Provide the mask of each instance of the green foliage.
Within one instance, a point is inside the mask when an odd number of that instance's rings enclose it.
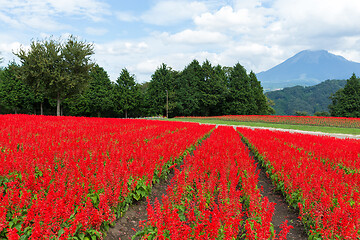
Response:
[[[107,73],[103,68],[96,64],[90,71],[90,76],[89,85],[83,93],[79,94],[65,102],[69,110],[71,115],[94,116],[100,117],[101,116],[108,116],[109,111],[111,114],[113,107],[113,103],[111,93],[114,86],[111,81]]]
[[[316,112],[315,111],[314,116],[318,116],[329,117],[331,116],[329,112],[323,111],[321,112]]]
[[[11,112],[16,114],[17,113],[30,113],[33,109],[33,105],[34,97],[24,83],[20,79],[16,77],[19,71],[19,66],[14,63],[10,63],[8,67],[3,70],[0,75],[0,105],[4,106],[4,112],[7,113],[6,109]]]
[[[230,70],[229,83],[229,92],[226,103],[227,104],[226,108],[227,114],[236,115],[249,115],[255,112],[255,100],[251,90],[250,79],[246,72],[246,69],[238,63]]]
[[[308,87],[297,86],[284,89],[265,93],[265,95],[271,100],[275,103],[274,108],[277,115],[295,115],[296,111],[306,112],[310,115],[313,115],[317,112],[327,112],[329,111],[328,107],[331,102],[329,98],[331,95],[341,88],[345,86],[347,80],[327,80],[317,85]]]
[[[129,117],[128,116],[128,112],[134,109],[138,105],[140,101],[141,93],[139,85],[135,82],[135,78],[134,75],[130,75],[130,74],[126,68],[124,68],[120,74],[113,89],[113,99],[115,108],[118,113],[125,113],[125,118]]]
[[[92,66],[90,56],[94,53],[93,49],[93,45],[79,40],[73,36],[70,36],[65,43],[52,39],[40,41],[32,41],[29,51],[22,48],[14,55],[19,57],[22,64],[20,73],[22,78],[32,89],[37,101],[42,102],[45,96],[57,100],[57,115],[60,115],[60,105],[63,100],[77,94],[86,88],[89,81],[89,72]]]
[[[192,116],[200,116],[200,97],[201,97],[199,89],[201,85],[200,82],[202,78],[202,70],[201,66],[197,60],[193,60],[178,76],[175,81],[176,102],[176,107],[175,112],[180,113],[175,115]]]
[[[264,94],[263,92],[263,88],[257,78],[254,72],[251,71],[249,75],[250,80],[251,92],[252,95],[254,99],[254,111],[250,114],[255,115],[264,115],[271,114],[275,113],[274,109],[271,107],[271,103]]]
[[[360,117],[360,79],[354,74],[348,79],[344,88],[337,91],[335,94],[331,96],[332,103],[329,107],[331,116],[342,117]]]
[[[149,113],[153,115],[166,115],[166,92],[168,89],[169,112],[169,116],[211,116],[229,114],[272,114],[273,110],[264,94],[260,83],[252,71],[248,76],[246,71],[240,64],[230,67],[213,66],[207,59],[202,65],[196,60],[194,60],[180,72],[173,71],[164,64],[157,69],[153,75],[146,91],[146,100],[148,104]]]
[[[200,86],[199,90],[201,95],[200,100],[201,116],[209,116],[221,114],[219,110],[223,101],[225,100],[225,96],[227,91],[226,84],[226,77],[220,66],[213,67],[207,59],[202,66],[203,77],[200,82]]]
[[[295,111],[295,116],[309,116],[309,114],[307,112],[303,111]]]
[[[130,74],[126,68],[122,70],[116,82],[111,82],[107,73],[103,68],[91,62],[90,58],[93,53],[93,45],[79,40],[71,36],[64,42],[48,39],[32,42],[28,50],[21,48],[15,55],[20,58],[21,64],[16,74],[24,85],[25,90],[29,92],[32,99],[29,104],[17,101],[18,106],[14,108],[13,103],[4,98],[0,100],[0,112],[5,113],[12,111],[35,112],[40,108],[40,113],[50,114],[56,106],[56,115],[64,115],[87,116],[120,117],[165,116],[168,111],[169,117],[180,116],[210,116],[230,114],[272,114],[271,102],[263,95],[263,88],[253,72],[248,75],[245,69],[239,63],[232,67],[212,66],[208,59],[201,64],[195,59],[180,72],[175,71],[163,63],[154,73],[150,82],[139,84],[135,83],[135,76]],[[4,76],[5,70],[0,71],[0,76]]]
[[[174,97],[174,78],[176,74],[170,67],[163,63],[159,68],[157,68],[153,75],[151,80],[148,85],[145,96],[150,115],[159,115],[166,116],[166,98],[168,93],[169,111],[170,116],[175,106]]]

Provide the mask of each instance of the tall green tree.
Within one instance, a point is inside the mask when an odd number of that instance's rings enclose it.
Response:
[[[346,84],[344,88],[339,90],[331,97],[333,103],[329,107],[331,116],[340,117],[360,117],[360,79],[354,74],[348,79]]]
[[[201,94],[199,91],[203,77],[203,72],[201,66],[197,60],[193,60],[177,77],[175,82],[176,100],[177,98],[176,112],[184,116],[199,116],[201,113],[201,109],[200,102]]]
[[[103,68],[96,64],[91,70],[90,73],[90,78],[88,87],[84,91],[69,98],[65,100],[63,105],[70,114],[70,115],[83,116],[111,116],[111,113],[113,113],[113,108],[112,89],[114,84],[111,81],[107,73]]]
[[[166,109],[171,114],[175,104],[174,99],[174,71],[164,63],[159,67],[158,67],[152,76],[147,88],[146,92],[146,96],[148,103],[151,115],[159,115],[166,116]]]
[[[40,105],[40,114],[43,115],[43,104],[45,96],[46,88],[45,84],[52,78],[52,72],[55,72],[60,67],[54,64],[60,62],[60,58],[59,53],[60,50],[54,41],[50,40],[50,42],[46,43],[37,41],[33,41],[30,46],[30,49],[27,53],[24,49],[20,49],[16,55],[20,58],[22,65],[19,70],[21,79],[29,86],[34,95],[35,103]],[[55,68],[51,71],[50,63]],[[55,57],[55,62],[50,60]]]
[[[264,96],[263,88],[257,78],[254,72],[251,71],[249,75],[251,91],[254,101],[255,104],[253,112],[249,114],[258,115],[263,115],[272,114],[275,112],[274,111],[269,104],[269,102],[265,95]]]
[[[226,78],[225,74],[220,66],[216,67],[216,68],[212,66],[210,62],[207,59],[202,65],[203,78],[200,81],[200,85],[198,90],[200,93],[200,97],[199,102],[200,100],[201,115],[206,116],[222,114],[218,110],[221,103],[225,100],[224,95],[225,90],[226,92]]]
[[[135,81],[135,79],[134,75],[131,75],[125,67],[121,72],[120,75],[117,80],[114,89],[113,97],[114,99],[114,105],[116,109],[119,113],[124,113],[126,119],[128,116],[128,112],[134,109],[139,106],[139,101],[141,94],[139,86]]]
[[[56,99],[57,103],[57,116],[60,115],[61,102],[65,99],[77,94],[85,89],[89,81],[89,73],[92,66],[93,65],[90,58],[94,52],[92,44],[79,40],[75,36],[70,36],[65,43],[52,39],[40,41],[32,42],[29,50],[21,48],[15,55],[19,57],[22,64],[23,72],[23,78],[32,85],[36,86],[40,86],[39,91],[44,93],[47,97]]]
[[[254,98],[251,91],[250,79],[246,72],[246,69],[238,63],[230,70],[228,83],[229,93],[227,99],[227,107],[226,114],[247,115],[253,113],[255,109],[255,105]]]
[[[112,88],[113,87],[110,79],[106,71],[102,67],[95,65],[92,69],[90,73],[90,82],[89,87],[85,93],[85,97],[87,98],[89,103],[89,107],[92,112],[96,112],[97,116],[99,117],[106,112],[111,110],[113,108],[113,104],[111,96]]]
[[[21,79],[17,77],[17,73],[19,70],[19,66],[15,63],[10,63],[2,72],[0,78],[0,103],[2,106],[16,114],[20,111],[24,113],[30,113],[32,110],[32,105],[34,100],[33,96],[25,84],[21,80]]]

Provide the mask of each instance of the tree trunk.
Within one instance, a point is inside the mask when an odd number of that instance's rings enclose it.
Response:
[[[17,113],[17,109],[15,107],[14,111],[16,115]]]
[[[40,106],[40,115],[43,115],[43,103],[41,101]]]
[[[125,109],[125,118],[127,118],[127,109]]]
[[[58,92],[57,97],[57,116],[60,116],[61,115],[60,108],[61,102],[60,95]]]
[[[97,112],[97,117],[100,118],[100,111]]]

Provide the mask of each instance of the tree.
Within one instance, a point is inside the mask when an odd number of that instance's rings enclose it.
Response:
[[[125,118],[129,117],[128,116],[128,112],[132,110],[137,107],[139,103],[139,99],[141,94],[139,86],[135,81],[134,75],[130,75],[130,74],[126,68],[124,68],[120,74],[116,82],[113,95],[114,97],[114,105],[119,113],[125,112]]]
[[[214,115],[219,115],[219,108],[221,108],[220,103],[224,102],[224,92],[226,92],[226,77],[225,73],[220,66],[214,67],[211,64],[207,59],[202,65],[203,78],[201,79],[200,84],[198,91],[200,91],[200,101],[201,115],[207,116]]]
[[[51,39],[47,40],[32,42],[28,51],[22,48],[15,55],[19,57],[22,64],[22,78],[40,92],[50,98],[56,99],[57,103],[57,116],[60,116],[60,110],[61,102],[65,99],[79,93],[85,89],[89,81],[89,73],[92,65],[90,58],[93,53],[93,45],[79,40],[75,36],[70,36],[65,43]]]
[[[4,69],[1,75],[0,84],[0,103],[6,108],[10,110],[16,114],[21,110],[27,113],[31,112],[32,109],[33,97],[30,92],[26,86],[21,80],[21,79],[16,77],[17,73],[19,70],[19,66],[14,63],[10,63],[9,66]]]
[[[230,70],[229,83],[229,94],[227,98],[227,114],[234,114],[241,115],[252,114],[255,109],[255,105],[253,96],[251,90],[250,79],[246,72],[246,69],[238,63]]]
[[[199,87],[201,86],[201,82],[203,78],[203,74],[201,66],[197,60],[193,60],[179,75],[176,79],[175,82],[176,101],[177,101],[176,107],[176,111],[180,114],[184,116],[195,116],[200,115],[201,110],[200,105],[200,100],[201,94],[199,91]]]
[[[249,75],[251,90],[255,105],[254,107],[254,111],[249,114],[256,115],[265,115],[274,113],[274,111],[269,104],[269,102],[263,92],[263,88],[257,78],[254,72],[251,71]]]
[[[152,76],[147,89],[146,94],[151,115],[155,115],[160,114],[164,117],[166,115],[167,101],[167,96],[168,98],[168,111],[172,111],[175,102],[173,98],[174,94],[174,83],[173,85],[174,77],[174,72],[167,65],[163,63],[160,67],[158,67]],[[170,102],[169,100],[170,95]]]
[[[339,90],[333,95],[331,97],[332,103],[329,107],[331,116],[342,117],[360,117],[360,79],[354,74],[348,79],[346,84],[344,88]]]
[[[45,44],[37,41],[33,41],[30,46],[31,51],[30,49],[27,53],[24,49],[20,49],[18,53],[14,54],[20,58],[22,65],[19,70],[21,79],[29,86],[32,91],[34,95],[34,100],[36,104],[40,104],[40,114],[43,115],[43,103],[46,90],[45,82],[49,81],[52,76],[51,68],[50,64],[52,64],[54,68],[53,71],[57,70],[59,66],[55,66],[54,63],[58,62],[61,59],[58,55],[59,50],[58,50],[55,42],[51,41]],[[57,59],[51,63],[50,63],[51,57],[56,57]],[[51,53],[55,56],[50,56]],[[47,50],[46,45],[48,48]]]
[[[90,76],[90,82],[89,87],[85,93],[85,98],[87,98],[91,112],[95,112],[99,118],[102,112],[108,111],[113,108],[113,103],[111,97],[112,86],[111,81],[106,71],[101,67],[96,65],[91,69]]]

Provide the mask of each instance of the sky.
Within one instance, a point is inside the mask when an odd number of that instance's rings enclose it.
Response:
[[[12,60],[19,61],[13,52],[17,52],[21,47],[26,49],[33,40],[43,40],[50,37],[66,40],[70,33],[81,40],[93,44],[95,52],[91,59],[107,71],[112,81],[116,80],[123,68],[134,74],[137,82],[142,83],[151,80],[151,75],[163,62],[175,70],[181,71],[195,58],[201,63],[207,59],[214,65],[233,66],[238,62],[248,70],[256,73],[267,70],[299,52],[306,49],[315,50],[324,49],[353,61],[360,62],[360,0],[203,0],[176,0],[170,1],[154,0],[9,0],[0,0],[0,56],[3,60],[0,66],[5,66]]]

